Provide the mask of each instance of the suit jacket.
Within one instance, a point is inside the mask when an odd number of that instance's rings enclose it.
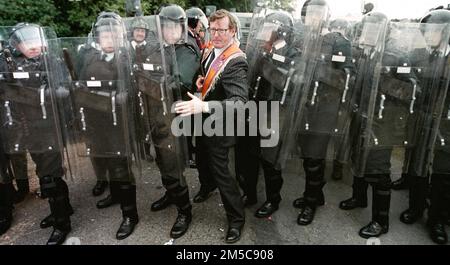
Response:
[[[230,147],[236,143],[236,138],[233,136],[225,136],[226,128],[227,125],[225,115],[226,105],[232,103],[240,102],[245,104],[248,100],[249,90],[247,80],[248,63],[245,57],[238,57],[231,60],[220,75],[219,79],[215,84],[214,88],[211,89],[204,99],[204,101],[208,101],[209,103],[210,110],[214,111],[214,107],[220,104],[224,113],[223,118],[223,136],[213,136],[214,144],[219,146]],[[212,114],[207,114],[203,113],[203,121]],[[236,130],[236,123],[234,129]]]

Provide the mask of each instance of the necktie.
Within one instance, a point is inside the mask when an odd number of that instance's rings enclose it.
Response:
[[[208,57],[204,70],[205,68],[205,73],[207,73],[209,69],[211,64],[214,60],[215,56],[215,54],[214,50],[213,50],[210,55],[209,58]]]

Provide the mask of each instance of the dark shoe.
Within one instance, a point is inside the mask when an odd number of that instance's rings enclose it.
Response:
[[[111,194],[105,198],[97,202],[96,207],[99,209],[101,209],[109,207],[118,203],[118,202],[114,200]]]
[[[419,220],[423,215],[423,212],[419,212],[411,210],[412,209],[408,209],[401,213],[400,217],[400,221],[406,224],[412,224]]]
[[[371,221],[368,225],[360,229],[359,234],[362,237],[366,239],[373,237],[379,237],[379,236],[388,232],[388,226],[383,226],[377,222],[375,221]]]
[[[294,200],[293,205],[294,208],[303,209],[305,205],[305,201],[304,197],[301,197]],[[322,197],[318,199],[317,206],[323,206],[324,204],[324,198]]]
[[[227,232],[225,242],[230,244],[239,241],[241,236],[241,228],[230,227]]]
[[[430,236],[433,242],[434,242],[438,244],[446,244],[448,241],[448,237],[446,232],[445,227],[443,223],[438,222],[433,224],[428,224]]]
[[[166,209],[168,207],[173,204],[174,204],[173,200],[166,194],[158,200],[153,203],[152,203],[151,207],[151,211],[155,211],[154,212]]]
[[[94,197],[99,196],[103,194],[106,189],[107,185],[108,187],[108,182],[106,181],[97,181],[97,182],[92,191]]]
[[[122,240],[126,238],[132,234],[135,228],[135,227],[139,221],[138,219],[133,219],[129,217],[124,217],[122,222],[116,234],[116,239],[118,240]]]
[[[279,209],[279,204],[266,201],[255,213],[255,217],[260,218],[265,218],[270,216],[276,211]]]
[[[195,195],[195,196],[193,200],[194,203],[200,203],[205,201],[212,195],[213,191],[206,192],[201,190]]]
[[[45,229],[54,225],[55,221],[55,219],[53,215],[51,213],[50,215],[44,218],[40,223],[40,227],[41,229]],[[74,213],[73,209],[70,205],[69,210],[69,215],[73,215]]]
[[[402,176],[402,177],[397,180],[392,182],[392,184],[391,188],[394,190],[404,190],[409,188],[409,187],[408,183],[406,179],[407,177],[403,175]]]
[[[297,223],[300,225],[308,225],[313,221],[315,214],[316,209],[307,205],[305,205],[299,215],[298,214]]]
[[[4,234],[8,231],[11,226],[12,221],[12,217],[5,217],[1,216],[0,219],[0,236]]]
[[[186,214],[178,213],[177,219],[170,232],[170,236],[175,239],[178,238],[179,238],[185,234],[188,229],[192,219],[192,215],[190,214]]]
[[[257,199],[255,198],[249,197],[246,195],[244,195],[242,199],[244,204],[244,207],[250,207],[256,204],[257,203]]]
[[[67,236],[71,230],[70,224],[66,229],[60,229],[54,228],[54,229],[48,241],[47,240],[47,245],[59,245],[63,244]]]
[[[345,210],[352,210],[359,207],[362,208],[366,208],[367,206],[367,201],[364,202],[352,197],[352,198],[340,202],[339,207],[340,209]]]

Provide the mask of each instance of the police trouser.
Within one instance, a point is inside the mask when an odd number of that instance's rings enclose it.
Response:
[[[138,217],[136,202],[136,186],[134,176],[131,170],[128,158],[124,157],[90,157],[94,168],[101,168],[104,170],[104,174],[108,173],[110,180],[110,190],[112,199],[120,203],[123,216],[133,219],[137,219]]]
[[[183,172],[184,168],[184,161],[183,154],[185,150],[178,150],[182,145],[178,143],[180,139],[173,136],[171,129],[171,124],[170,119],[168,119],[160,100],[157,100],[153,97],[147,96],[149,115],[149,121],[151,132],[152,141],[154,145],[156,154],[155,161],[160,171],[161,175],[162,183],[166,190],[166,194],[175,204],[179,212],[190,213],[192,207],[191,206],[189,198],[189,192]]]
[[[42,197],[47,198],[50,206],[51,214],[54,217],[55,221],[53,226],[58,229],[63,230],[70,228],[70,216],[72,209],[70,205],[68,186],[62,177],[64,174],[62,155],[58,152],[47,152],[43,153],[30,153],[32,159],[36,165],[36,174],[38,174]]]
[[[228,147],[223,144],[225,140],[224,137],[213,136],[213,137],[203,136],[197,138],[198,161],[202,163],[202,167],[207,171],[207,175],[213,178],[219,190],[220,194],[227,216],[228,222],[230,227],[241,227],[245,221],[245,216],[244,207],[238,185],[234,175],[235,170],[234,166],[235,156],[234,146]]]
[[[237,138],[237,143],[235,148],[236,158],[236,173],[237,179],[242,190],[249,200],[257,200],[257,185],[259,174],[259,164],[260,148],[259,137],[255,136],[242,136]]]
[[[433,224],[433,223],[439,222],[445,221],[442,219],[446,218],[445,214],[450,208],[450,162],[450,153],[442,150],[437,150],[434,155],[433,168],[433,173],[431,176],[431,186],[430,207],[428,213],[429,223]]]
[[[370,150],[367,159],[364,178],[367,183],[371,184],[372,188],[372,220],[384,225],[389,225],[389,216],[391,193],[391,184],[390,171],[391,165],[390,161],[392,152],[392,148],[387,148],[385,149],[376,149]]]
[[[300,134],[300,144],[303,161],[303,166],[305,173],[305,190],[303,194],[305,199],[305,203],[311,207],[316,207],[319,203],[324,201],[323,187],[326,183],[324,176],[325,170],[325,159],[328,145],[331,138],[330,134]]]
[[[189,191],[186,182],[185,177],[183,174],[183,169],[180,163],[181,159],[179,154],[170,149],[166,148],[167,145],[162,144],[158,141],[154,141],[155,145],[156,158],[155,159],[157,165],[161,173],[162,183],[166,190],[166,194],[174,203],[177,207],[178,211],[182,213],[190,213],[192,207],[189,198]]]
[[[91,161],[93,166],[94,172],[96,176],[97,181],[107,182],[108,180],[107,176],[108,170],[107,163],[106,165],[106,160],[98,159],[94,157],[91,157]]]
[[[19,191],[22,192],[29,192],[28,168],[27,155],[25,152],[24,153],[10,154],[9,157],[11,165],[12,173],[16,181],[17,186]]]
[[[239,183],[244,192],[249,199],[257,199],[257,185],[259,174],[259,168],[260,162],[262,167],[264,175],[266,196],[266,201],[267,201],[277,204],[281,201],[281,197],[280,193],[283,182],[281,170],[277,169],[273,162],[269,161],[266,159],[264,149],[260,148],[260,137],[256,136],[247,136],[239,141],[236,147],[236,159],[237,175],[243,176],[240,178],[238,177]]]
[[[421,172],[422,170],[423,159],[418,156],[420,155],[416,153],[417,150],[413,148],[409,148],[405,150],[405,160],[404,164],[402,177],[406,179],[403,180],[408,184],[409,192],[409,210],[413,212],[417,215],[421,215],[425,209],[427,204],[426,200],[429,186],[429,176],[428,172]]]

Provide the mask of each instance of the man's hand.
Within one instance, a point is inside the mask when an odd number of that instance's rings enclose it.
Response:
[[[196,80],[196,84],[198,91],[201,91],[203,87],[203,85],[205,78],[202,76],[198,76],[198,79]]]
[[[200,99],[189,92],[187,92],[188,96],[192,99],[189,101],[184,101],[176,104],[175,109],[176,113],[181,115],[182,117],[187,116],[204,112],[208,112],[208,104]]]

